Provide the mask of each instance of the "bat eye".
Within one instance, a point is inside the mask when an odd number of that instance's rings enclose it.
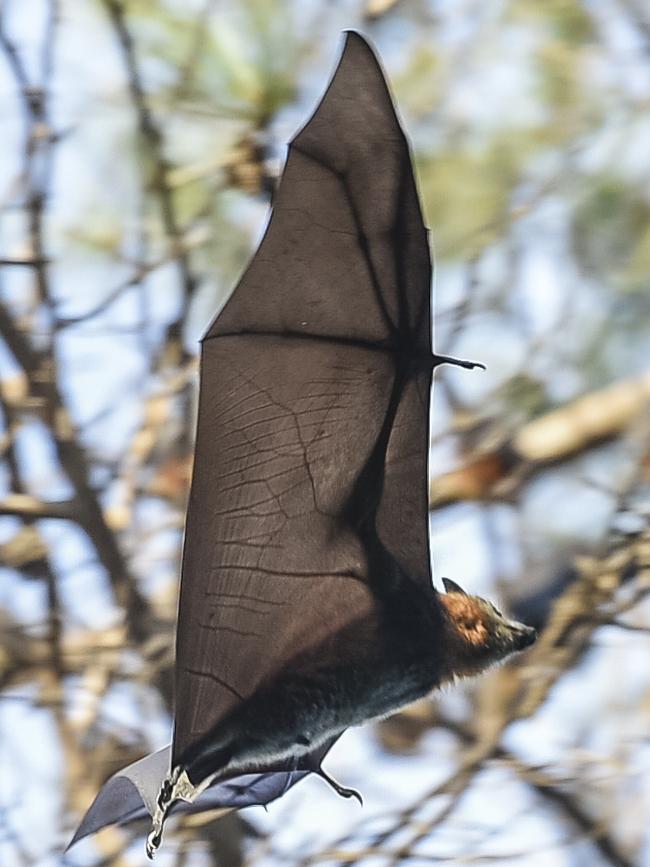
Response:
[[[462,629],[467,632],[474,632],[478,629],[479,625],[479,621],[475,618],[468,618],[463,620],[459,624]]]

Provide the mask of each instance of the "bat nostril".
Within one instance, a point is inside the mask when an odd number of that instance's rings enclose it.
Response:
[[[518,649],[523,649],[532,645],[537,639],[537,631],[531,627],[525,627],[517,634],[517,645]]]

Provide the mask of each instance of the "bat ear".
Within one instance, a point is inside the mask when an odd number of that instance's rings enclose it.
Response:
[[[466,596],[467,594],[459,585],[450,579],[444,577],[442,580],[446,593],[456,593],[461,595]]]

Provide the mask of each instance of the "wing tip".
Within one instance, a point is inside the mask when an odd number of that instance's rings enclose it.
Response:
[[[344,37],[344,48],[348,43],[352,43],[356,41],[360,43],[370,50],[375,54],[375,52],[369,39],[360,31],[354,28],[346,28],[340,32]]]
[[[358,30],[351,28],[341,31],[344,38],[343,45],[338,63],[332,76],[332,80],[335,78],[346,55],[356,50],[361,50],[378,70],[380,71],[383,79],[387,82],[387,77],[380,60],[379,55],[373,44],[367,36]]]
[[[64,851],[66,852],[83,839],[101,830],[108,825],[122,825],[150,812],[147,807],[135,781],[122,776],[120,772],[105,783],[84,815],[73,836]]]
[[[378,54],[370,40],[362,33],[355,29],[346,29],[340,32],[344,38],[338,59],[328,82],[313,111],[288,142],[289,149],[298,143],[301,138],[320,114],[324,106],[328,103],[330,95],[341,86],[341,80],[348,76],[352,82],[355,90],[359,88],[359,81],[366,80],[366,102],[385,103],[385,116],[392,116],[397,130],[406,141],[405,134],[398,116],[388,77]],[[368,94],[371,90],[374,99],[369,100]]]

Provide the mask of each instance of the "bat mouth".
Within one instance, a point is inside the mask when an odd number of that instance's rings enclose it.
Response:
[[[516,630],[514,641],[516,650],[523,650],[529,647],[537,640],[537,632],[533,627],[523,626]]]

